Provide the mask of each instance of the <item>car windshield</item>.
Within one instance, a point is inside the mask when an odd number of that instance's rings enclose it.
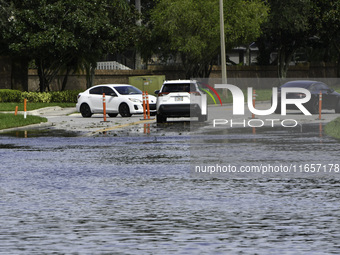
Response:
[[[132,86],[115,86],[114,88],[116,89],[119,94],[124,95],[138,94],[142,94],[142,91]]]
[[[168,84],[164,84],[162,91],[163,93],[180,92],[192,92],[196,91],[196,88],[194,84],[186,83],[176,83],[174,84],[170,83]]]

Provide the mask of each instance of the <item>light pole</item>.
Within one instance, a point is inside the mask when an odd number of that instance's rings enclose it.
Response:
[[[139,50],[136,50],[135,67],[135,69],[140,69],[142,68],[142,64],[141,53]],[[140,15],[141,15],[141,0],[135,0],[135,5],[137,10]],[[140,26],[141,26],[142,22],[140,18],[138,21],[137,19],[137,25]]]
[[[224,21],[223,4],[223,0],[221,0],[219,1],[220,9],[220,31],[221,49],[221,59],[222,77],[222,84],[227,84],[227,80],[226,63],[226,59],[225,44],[225,40]]]

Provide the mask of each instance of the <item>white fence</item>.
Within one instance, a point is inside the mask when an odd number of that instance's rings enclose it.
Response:
[[[130,68],[115,61],[110,61],[108,62],[97,62],[97,69],[102,70],[131,70]]]

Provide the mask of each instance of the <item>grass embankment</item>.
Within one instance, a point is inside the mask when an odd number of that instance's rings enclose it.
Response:
[[[340,118],[338,118],[328,123],[325,127],[325,133],[330,136],[335,138],[340,139]]]
[[[39,109],[41,108],[55,106],[59,106],[63,108],[68,107],[75,107],[75,103],[32,103],[28,102],[27,105],[27,111],[29,111]],[[18,111],[24,111],[24,103],[6,102],[1,102],[0,105],[0,111],[15,111],[16,106],[18,106]]]
[[[324,130],[327,135],[335,138],[340,139],[340,118],[338,118],[334,120],[325,125],[325,130]],[[335,87],[337,88],[334,88],[336,92],[340,93],[340,89],[339,87]]]
[[[270,89],[258,89],[260,90],[256,90],[256,101],[267,101],[271,100],[272,94],[272,90]],[[233,102],[233,98],[231,93],[232,92],[228,91],[228,95],[227,97],[222,94],[221,90],[218,91],[218,92],[222,102],[222,104],[228,103],[232,103]],[[208,99],[208,104],[215,104],[213,99],[208,95],[207,97]],[[221,104],[220,103],[217,97],[214,93],[210,93],[213,95],[217,105]],[[244,100],[247,102],[247,90],[243,90],[243,92],[245,96]]]
[[[47,119],[42,117],[36,116],[27,115],[27,117],[25,120],[23,115],[19,113],[16,117],[13,113],[8,114],[4,113],[0,113],[0,130],[5,129],[25,126],[33,124],[37,124],[43,122],[47,122]],[[47,107],[55,106],[59,106],[63,108],[66,107],[75,107],[75,103],[27,103],[27,111],[29,111]],[[0,105],[0,111],[6,111],[4,112],[10,111],[14,112],[17,105],[18,107],[18,111],[24,111],[24,103],[6,102],[2,102]]]
[[[272,96],[272,89],[260,89],[256,90],[256,101],[270,101]],[[228,103],[232,103],[233,102],[233,98],[231,93],[232,92],[228,91],[228,97],[225,97],[220,89],[218,92],[222,102],[222,104]],[[215,104],[213,99],[208,95],[207,97],[208,99],[208,104]],[[221,104],[220,103],[217,97],[214,93],[211,93],[213,96],[215,100],[217,105]],[[247,90],[242,90],[245,97],[244,99],[246,104],[247,100]],[[339,94],[340,92],[340,87],[334,87],[335,91],[337,91]]]
[[[8,114],[0,113],[0,130],[2,129],[6,129],[11,128],[25,126],[33,124],[35,124],[43,122],[47,122],[47,119],[42,117],[28,115],[26,119],[24,119],[24,116],[20,114],[16,115],[16,116],[13,114]]]

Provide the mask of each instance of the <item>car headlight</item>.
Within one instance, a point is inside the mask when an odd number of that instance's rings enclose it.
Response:
[[[135,103],[142,103],[142,100],[134,98],[129,98],[129,100]]]

